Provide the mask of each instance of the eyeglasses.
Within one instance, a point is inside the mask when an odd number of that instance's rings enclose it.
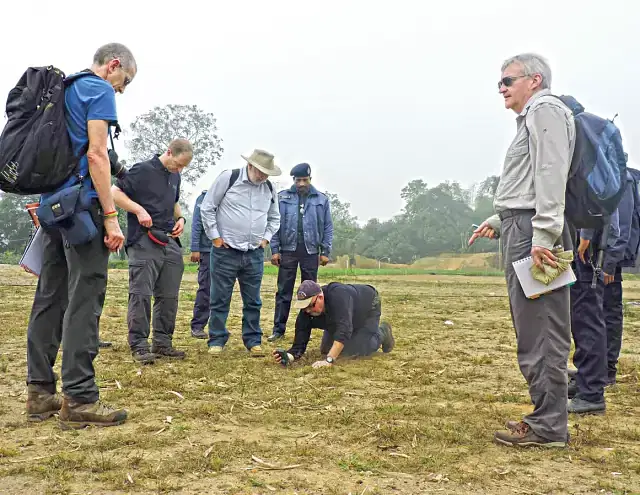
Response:
[[[117,60],[119,62],[119,66],[118,67],[123,71],[125,75],[125,79],[123,84],[125,87],[129,85],[131,82],[131,78],[127,75],[121,62],[120,59],[117,58],[113,60]]]
[[[316,305],[319,297],[315,296],[312,299],[311,303],[305,308],[305,312],[309,313],[314,311]]]
[[[500,90],[503,85],[506,87],[511,87],[516,80],[521,78],[528,77],[530,77],[527,75],[522,75],[518,76],[507,76],[502,78],[498,83],[498,89]]]

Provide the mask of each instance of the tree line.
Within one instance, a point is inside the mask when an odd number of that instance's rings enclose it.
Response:
[[[405,205],[401,213],[386,221],[371,218],[362,227],[350,212],[350,204],[342,201],[337,195],[328,193],[331,203],[334,226],[334,257],[345,255],[358,255],[394,263],[411,263],[420,258],[448,253],[488,252],[497,250],[494,242],[485,239],[468,248],[467,242],[472,230],[472,224],[478,224],[494,213],[493,200],[499,177],[491,176],[465,190],[458,182],[447,181],[432,187],[420,179],[412,180],[400,192]]]

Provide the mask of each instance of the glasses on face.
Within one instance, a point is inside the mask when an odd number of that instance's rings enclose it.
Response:
[[[523,78],[529,76],[523,75],[519,75],[521,76],[507,76],[502,78],[498,83],[498,88],[500,90],[504,84],[505,87],[511,87],[517,79]]]
[[[125,76],[124,82],[123,85],[124,87],[128,86],[131,82],[131,79],[127,74],[124,69],[121,61],[119,60],[121,59],[115,59],[113,60],[117,60],[119,64],[118,68],[122,70]]]
[[[315,296],[305,310],[308,313],[313,312],[315,309],[316,304],[318,300],[318,298],[319,297]]]

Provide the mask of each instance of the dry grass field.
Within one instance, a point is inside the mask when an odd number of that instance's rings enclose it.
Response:
[[[620,384],[607,391],[608,410],[606,416],[570,417],[571,447],[560,451],[510,449],[492,444],[492,432],[531,409],[525,383],[516,365],[514,332],[511,325],[504,283],[500,277],[431,276],[425,275],[351,277],[341,280],[373,283],[383,295],[383,317],[392,322],[398,343],[394,352],[359,361],[340,361],[334,368],[314,370],[308,365],[319,357],[320,332],[314,332],[306,360],[287,370],[265,359],[249,358],[240,341],[241,301],[235,293],[229,323],[231,332],[230,349],[222,359],[207,356],[205,343],[189,337],[189,323],[196,283],[194,274],[184,275],[175,345],[189,352],[187,360],[142,367],[132,362],[126,342],[127,272],[112,270],[101,330],[103,338],[114,341],[114,347],[101,352],[95,363],[103,401],[129,409],[129,421],[121,427],[63,431],[55,418],[41,424],[28,424],[25,419],[26,385],[25,331],[36,279],[13,267],[0,267],[0,493],[74,493],[351,494],[355,495],[445,493],[476,494],[527,494],[640,493],[640,308],[627,306]],[[267,275],[263,285],[263,330],[268,335],[274,306],[275,277]],[[640,282],[625,282],[625,299],[640,299]],[[291,317],[288,338],[294,334]]]

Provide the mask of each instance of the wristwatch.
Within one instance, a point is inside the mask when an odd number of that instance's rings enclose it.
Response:
[[[329,356],[326,357],[326,362],[330,364],[334,364],[335,361],[333,357]]]

